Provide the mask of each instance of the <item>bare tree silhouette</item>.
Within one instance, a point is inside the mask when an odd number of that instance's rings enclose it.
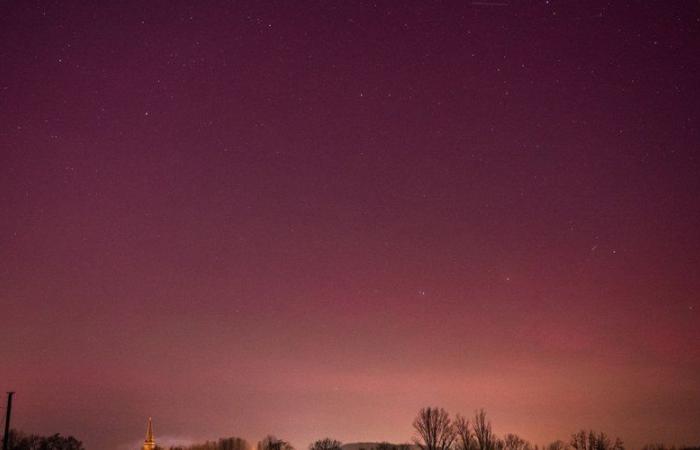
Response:
[[[293,446],[287,442],[283,440],[279,439],[272,435],[267,435],[262,441],[258,442],[257,450],[294,450]]]
[[[230,437],[228,438],[222,438],[217,441],[207,441],[203,443],[186,446],[173,446],[169,447],[169,450],[250,450],[250,445],[246,440],[236,437]],[[156,447],[156,449],[164,449],[161,447]]]
[[[309,446],[309,450],[340,450],[342,445],[340,441],[328,438],[323,438],[325,439],[318,440],[313,443]]]
[[[384,441],[377,444],[374,448],[374,450],[410,450],[410,445],[406,444],[394,444]]]
[[[50,436],[28,435],[15,430],[10,430],[8,437],[8,450],[84,450],[82,443],[72,436],[63,437],[59,434],[55,434]]]
[[[575,450],[624,450],[623,442],[617,437],[613,444],[609,438],[605,433],[601,432],[597,434],[592,430],[587,433],[584,429],[576,433],[571,436],[570,446]]]
[[[647,444],[642,447],[642,450],[668,450],[668,449],[664,444],[658,443],[655,443],[651,444]]]
[[[503,440],[503,450],[532,450],[531,444],[527,441],[515,434],[507,434]]]
[[[384,441],[377,444],[374,448],[374,450],[411,450],[411,448],[410,444],[395,444]]]
[[[475,415],[473,428],[478,447],[478,450],[495,450],[497,447],[497,441],[491,427],[491,422],[486,420],[486,413],[483,408],[475,412]]]
[[[457,450],[476,450],[478,446],[475,436],[471,429],[471,425],[468,419],[458,414],[457,415],[453,423],[455,428],[456,436],[456,442]]]
[[[418,436],[413,441],[423,450],[447,450],[451,448],[456,436],[455,428],[452,423],[447,412],[441,408],[437,408],[427,407],[420,410],[418,415],[413,422],[413,426]]]
[[[394,450],[394,446],[391,443],[387,442],[383,441],[385,442],[381,442],[374,447],[374,450]]]
[[[570,446],[568,444],[561,440],[556,440],[547,445],[546,450],[569,450]]]

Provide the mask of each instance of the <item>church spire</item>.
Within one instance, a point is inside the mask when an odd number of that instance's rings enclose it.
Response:
[[[146,437],[145,442],[144,440],[143,450],[154,450],[156,446],[153,434],[152,420],[149,416]]]

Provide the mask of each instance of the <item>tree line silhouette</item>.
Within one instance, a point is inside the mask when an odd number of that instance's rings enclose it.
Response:
[[[427,407],[421,409],[412,424],[415,432],[412,444],[393,444],[386,442],[374,443],[371,448],[362,450],[413,450],[417,448],[421,450],[626,450],[621,438],[613,438],[602,432],[581,430],[571,435],[569,441],[557,440],[543,446],[534,445],[512,432],[499,438],[493,431],[484,409],[477,410],[471,419],[457,414],[453,420],[443,408]],[[28,434],[13,430],[9,434],[9,450],[85,450],[82,443],[72,436],[65,437],[58,434],[43,436]],[[251,445],[244,439],[235,436],[188,446],[170,446],[167,450],[253,450]],[[255,450],[296,450],[289,442],[270,434],[257,443]],[[342,450],[342,442],[329,438],[323,438],[309,445],[308,450]],[[640,450],[700,450],[700,446],[688,447],[668,447],[662,444],[648,444]],[[157,450],[166,450],[164,447],[156,447]]]
[[[82,443],[72,436],[63,437],[59,433],[49,436],[43,436],[32,434],[28,434],[15,430],[10,430],[8,440],[9,450],[85,450]]]
[[[421,408],[412,425],[415,432],[412,444],[393,444],[386,442],[380,442],[365,450],[412,450],[417,448],[421,450],[626,450],[623,441],[617,437],[613,438],[604,433],[591,430],[581,430],[571,435],[569,441],[557,440],[543,446],[535,445],[516,434],[509,433],[499,438],[493,431],[491,423],[484,409],[477,410],[471,419],[457,413],[453,420],[445,409],[436,407]],[[229,438],[186,447],[171,447],[166,450],[253,450],[245,440],[238,438]],[[256,450],[296,450],[286,441],[269,435],[256,444]],[[309,445],[308,450],[342,450],[342,442],[328,437],[316,441]],[[700,450],[700,446],[688,447],[668,447],[662,444],[648,444],[640,450]]]

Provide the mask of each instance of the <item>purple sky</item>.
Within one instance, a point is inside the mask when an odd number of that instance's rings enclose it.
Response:
[[[156,438],[195,440],[237,435],[254,442],[271,432],[303,449],[314,439],[409,441],[412,420],[420,407],[439,404],[454,413],[486,408],[499,435],[512,431],[540,445],[588,427],[622,437],[630,447],[657,442],[700,444],[700,232],[700,4],[696,2],[354,2],[62,2],[16,1],[0,3],[0,390],[17,390],[13,425],[29,432],[75,434],[91,450],[117,450],[144,437],[146,417],[153,416]]]

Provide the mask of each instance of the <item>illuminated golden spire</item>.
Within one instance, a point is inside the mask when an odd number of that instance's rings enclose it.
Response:
[[[143,450],[154,450],[156,446],[153,434],[152,421],[152,420],[149,416],[146,437],[146,438],[143,445]]]

